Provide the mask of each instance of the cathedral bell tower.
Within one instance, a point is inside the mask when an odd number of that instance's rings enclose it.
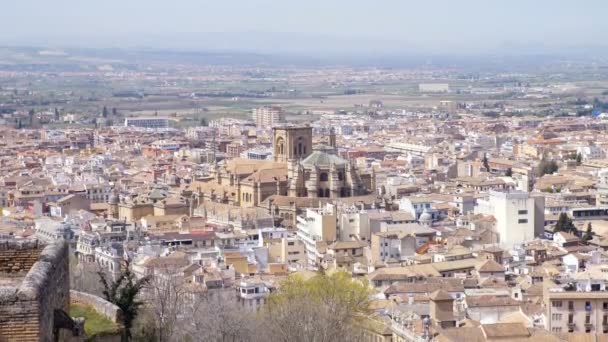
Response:
[[[291,126],[273,127],[273,160],[280,162],[286,162],[295,159],[303,159],[312,153],[312,127],[308,126]]]

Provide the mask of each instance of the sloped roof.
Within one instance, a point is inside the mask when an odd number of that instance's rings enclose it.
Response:
[[[477,272],[505,272],[504,267],[499,264],[493,260],[489,259],[487,261],[478,266],[477,270],[479,271]]]

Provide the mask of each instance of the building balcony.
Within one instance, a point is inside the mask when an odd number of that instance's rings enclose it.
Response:
[[[567,324],[569,329],[572,329],[576,328],[576,324],[574,322],[570,322]]]

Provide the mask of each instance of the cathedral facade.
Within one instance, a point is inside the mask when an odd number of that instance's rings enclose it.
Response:
[[[362,173],[351,163],[335,155],[335,135],[332,131],[329,137],[330,146],[324,145],[313,150],[313,135],[311,126],[285,126],[273,128],[273,160],[253,160],[237,158],[225,161],[222,165],[216,165],[214,175],[205,181],[195,181],[190,184],[184,196],[192,196],[195,208],[204,201],[218,202],[243,207],[256,207],[273,195],[306,198],[338,198],[365,195],[371,193],[374,187],[372,174]]]

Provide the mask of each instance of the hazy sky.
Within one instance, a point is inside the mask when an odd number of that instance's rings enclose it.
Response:
[[[608,0],[315,0],[26,0],[4,0],[0,9],[0,44],[33,44],[128,47],[133,46],[240,49],[297,49],[296,45],[303,45],[302,50],[313,48],[350,49],[371,42],[372,46],[395,47],[397,51],[405,45],[431,51],[443,51],[454,49],[483,51],[508,47],[532,46],[559,47],[604,45],[608,36]]]

